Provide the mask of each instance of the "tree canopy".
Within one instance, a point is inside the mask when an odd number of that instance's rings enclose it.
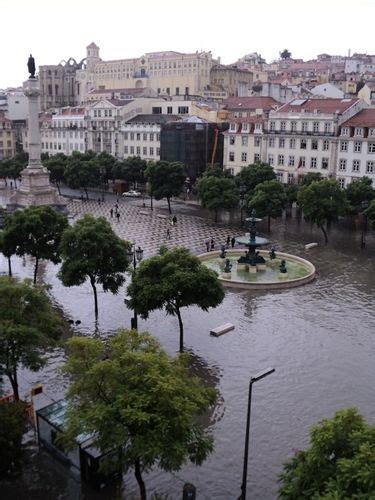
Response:
[[[283,185],[278,180],[272,180],[270,181],[266,181],[257,185],[252,195],[248,199],[247,205],[249,210],[255,209],[258,216],[262,217],[267,216],[268,218],[268,231],[270,231],[270,218],[276,218],[282,215],[282,212],[286,205],[287,199]]]
[[[369,205],[367,209],[363,212],[365,216],[369,219],[371,223],[373,228],[375,228],[375,200],[372,200]]]
[[[100,165],[98,159],[94,157],[90,157],[88,152],[84,155],[74,152],[68,159],[65,170],[65,179],[68,186],[73,189],[83,189],[88,199],[88,187],[95,187],[100,185],[101,174],[100,173]]]
[[[141,474],[156,465],[166,471],[177,471],[188,459],[199,466],[213,449],[213,440],[197,422],[196,416],[202,414],[214,403],[216,396],[214,389],[204,388],[198,379],[189,377],[182,358],[171,359],[150,334],[124,330],[111,339],[107,346],[97,339],[75,337],[69,340],[69,359],[64,370],[73,379],[67,394],[69,406],[65,439],[69,442],[83,432],[93,435],[94,444],[103,452],[121,449],[121,464],[124,469],[134,469],[142,500],[146,499],[146,487]]]
[[[263,163],[255,163],[256,164],[245,166],[235,178],[238,187],[242,186],[244,193],[248,194],[252,193],[258,184],[276,179],[276,175],[273,169],[269,164]]]
[[[220,209],[230,209],[236,207],[238,204],[239,199],[234,180],[230,178],[213,175],[206,175],[200,178],[197,183],[198,193],[203,207],[214,211],[215,215],[215,222],[217,221],[218,211]]]
[[[57,212],[48,206],[32,206],[21,210],[17,210],[10,216],[6,217],[5,221],[4,238],[4,243],[10,252],[15,248],[15,253],[20,256],[29,255],[35,258],[34,275],[34,283],[36,283],[39,261],[42,259],[51,260],[54,264],[60,262],[59,247],[62,234],[68,224],[65,216]]]
[[[348,203],[346,197],[345,191],[341,189],[337,181],[333,180],[322,180],[320,181],[314,181],[309,185],[301,187],[298,193],[297,199],[298,205],[302,208],[305,218],[315,224],[323,231],[326,244],[328,241],[328,237],[324,225],[337,219],[339,215],[344,215],[348,209]]]
[[[350,207],[350,212],[354,214],[361,213],[364,209],[363,204],[368,203],[375,198],[375,191],[372,185],[372,180],[368,177],[363,177],[353,182],[349,183],[346,188],[346,194]]]
[[[50,178],[51,182],[55,183],[58,189],[59,194],[61,194],[60,188],[60,184],[65,181],[65,170],[67,162],[68,157],[62,153],[44,159],[43,164],[50,172]]]
[[[171,209],[170,200],[172,196],[177,196],[181,193],[186,177],[185,167],[182,163],[178,162],[159,161],[157,162],[149,163],[145,173],[147,179],[150,184],[151,194],[158,200],[166,198],[168,203],[169,213],[171,213]]]
[[[54,312],[43,288],[31,285],[28,281],[20,282],[8,277],[0,277],[0,376],[6,375],[11,383],[15,398],[19,399],[17,371],[20,365],[34,371],[38,371],[44,364],[43,350],[54,343],[61,333],[61,322],[59,316]]]
[[[95,317],[98,317],[97,284],[102,285],[104,291],[109,291],[116,294],[125,280],[123,274],[129,266],[125,255],[131,244],[120,239],[112,229],[108,221],[103,217],[95,218],[87,214],[73,225],[68,227],[64,232],[61,242],[60,249],[63,261],[58,276],[67,287],[83,284],[88,278],[94,292]]]
[[[26,418],[25,403],[18,401],[17,402],[5,403],[0,403],[0,477],[11,477],[20,472],[24,460],[25,450],[23,443],[23,435],[26,430]]]
[[[141,158],[136,156],[132,156],[127,158],[121,162],[117,163],[113,170],[113,179],[122,179],[135,184],[139,183],[144,184],[145,180],[145,174],[147,166],[147,162]]]
[[[175,248],[169,251],[165,247],[160,250],[158,255],[142,261],[134,274],[132,282],[127,289],[130,297],[126,302],[130,308],[134,310],[144,318],[148,317],[149,313],[155,310],[165,308],[167,314],[177,316],[179,322],[180,336],[180,352],[183,352],[183,325],[180,308],[195,305],[206,311],[211,307],[216,307],[221,303],[224,297],[224,290],[215,272],[209,269],[195,256],[191,254],[186,248]]]
[[[282,485],[279,490],[279,497],[286,500],[313,499],[339,500],[350,499],[365,499],[375,498],[375,427],[368,425],[355,408],[338,411],[332,419],[325,419],[319,424],[312,428],[310,435],[310,448],[305,451],[298,451],[284,466],[284,470],[280,477]]]
[[[283,59],[290,59],[292,54],[288,49],[284,49],[284,50],[280,52],[280,57]]]

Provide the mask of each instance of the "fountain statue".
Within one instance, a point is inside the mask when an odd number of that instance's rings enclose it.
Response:
[[[237,238],[237,242],[241,245],[245,245],[248,249],[244,256],[241,256],[238,261],[238,265],[243,269],[249,268],[249,266],[252,266],[251,270],[254,272],[254,265],[260,264],[261,269],[265,266],[265,261],[262,256],[262,261],[257,261],[256,249],[266,245],[270,242],[265,238],[263,238],[256,235],[256,224],[262,220],[256,217],[256,213],[254,209],[253,209],[250,217],[245,220],[249,223],[249,234],[242,237]],[[258,253],[258,260],[259,258],[259,251]]]

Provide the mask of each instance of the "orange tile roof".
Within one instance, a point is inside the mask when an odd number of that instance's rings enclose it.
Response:
[[[271,97],[264,97],[252,96],[250,97],[230,97],[224,100],[223,104],[225,108],[231,111],[238,110],[253,110],[257,109],[270,110],[274,108],[280,104],[276,100]]]
[[[346,126],[351,127],[349,126],[368,127],[375,127],[375,109],[363,109],[358,113],[354,116],[342,124],[342,126]]]
[[[346,99],[324,98],[322,99],[296,99],[284,105],[279,108],[278,112],[287,112],[292,111],[297,113],[303,111],[308,112],[312,112],[316,111],[320,113],[334,113],[337,111],[341,113],[348,109],[361,99]],[[300,104],[297,103],[301,100]]]

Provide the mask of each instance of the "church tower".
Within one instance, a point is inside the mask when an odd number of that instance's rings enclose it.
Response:
[[[86,59],[87,69],[91,72],[94,68],[95,64],[101,61],[100,57],[99,56],[99,48],[93,41],[91,44],[86,47]]]

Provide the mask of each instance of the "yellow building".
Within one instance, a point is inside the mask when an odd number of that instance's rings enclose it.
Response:
[[[16,152],[16,133],[12,126],[12,121],[6,118],[3,113],[0,113],[0,160],[5,158],[9,158],[15,156]]]
[[[211,68],[214,63],[211,52],[197,52],[188,54],[172,51],[157,52],[147,53],[138,58],[104,61],[100,60],[99,47],[92,42],[87,48],[86,63],[86,69],[78,70],[76,74],[79,95],[81,102],[85,101],[86,96],[91,89],[97,89],[142,88],[149,87],[155,90],[159,95],[192,95],[199,94],[210,82],[210,74]]]

